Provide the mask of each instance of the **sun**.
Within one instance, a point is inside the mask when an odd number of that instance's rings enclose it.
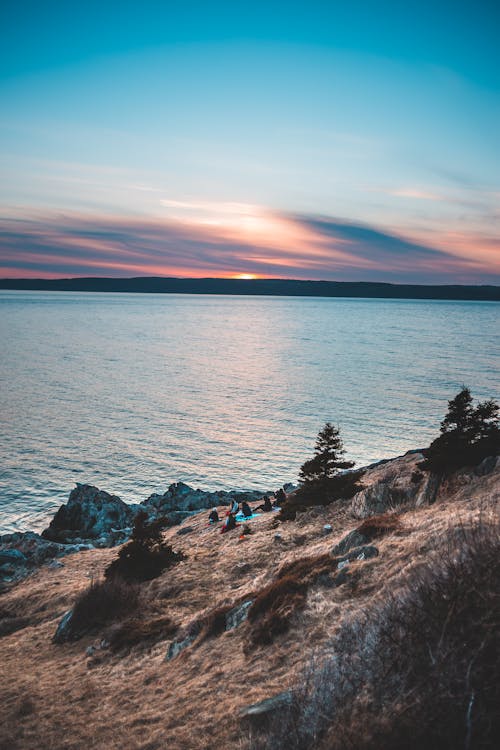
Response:
[[[248,273],[242,273],[234,276],[232,278],[240,280],[252,280],[257,279],[257,275]]]

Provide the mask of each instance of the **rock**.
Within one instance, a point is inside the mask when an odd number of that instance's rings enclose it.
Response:
[[[400,506],[418,507],[425,504],[430,504],[434,502],[440,487],[440,478],[433,474],[426,472],[420,482],[413,481],[412,477],[417,469],[418,464],[423,458],[422,454],[415,452],[410,452],[401,457],[378,463],[368,468],[363,477],[363,489],[354,496],[351,502],[351,510],[354,516],[361,518],[381,514]]]
[[[72,624],[73,610],[68,610],[63,616],[58,625],[55,633],[52,639],[53,643],[61,644],[75,639],[75,634],[72,628]]]
[[[291,707],[293,700],[293,693],[290,691],[285,691],[262,701],[242,708],[239,713],[241,720],[251,723],[254,728],[263,728],[267,725],[269,720],[272,715],[283,710]]]
[[[77,539],[93,540],[100,539],[109,539],[113,545],[113,534],[118,530],[131,527],[134,519],[134,511],[118,497],[101,490],[91,485],[77,484],[76,488],[71,492],[67,504],[61,506],[50,523],[49,527],[42,532],[42,537],[49,540],[67,544],[73,542]]]
[[[26,564],[27,560],[26,556],[18,549],[4,549],[0,551],[0,566],[7,563],[16,565],[21,564]]]
[[[348,569],[344,568],[337,574],[333,580],[334,585],[337,586],[344,585],[342,584],[346,583],[350,575]]]
[[[64,563],[58,560],[53,560],[49,563],[48,567],[52,569],[59,569],[64,567]]]
[[[358,547],[365,544],[369,541],[367,537],[355,530],[353,530],[348,534],[336,545],[332,548],[331,553],[334,556],[344,554],[354,547]]]
[[[478,476],[485,476],[493,472],[500,464],[500,456],[491,456],[484,459],[475,469],[475,474]]]
[[[194,642],[196,635],[188,635],[181,640],[176,640],[171,642],[168,648],[165,660],[169,661],[174,658],[186,648]]]
[[[226,620],[225,630],[227,631],[235,628],[242,624],[247,618],[249,608],[250,608],[254,600],[248,600],[227,612],[225,616]]]
[[[379,555],[379,549],[372,545],[367,545],[358,547],[351,550],[337,561],[337,569],[341,570],[344,567],[349,563],[356,560],[366,560],[371,559]]]
[[[143,509],[156,515],[167,515],[174,511],[192,512],[228,504],[233,500],[239,502],[258,502],[264,494],[259,491],[221,491],[211,492],[193,488],[182,482],[177,482],[170,485],[163,495],[154,493],[141,505]]]
[[[33,532],[17,532],[0,536],[0,580],[5,583],[20,580],[30,574],[34,568],[47,561],[63,555],[70,551],[63,545],[45,540],[40,535]]]
[[[194,531],[194,527],[190,526],[183,526],[175,533],[178,535],[185,535],[190,533]]]

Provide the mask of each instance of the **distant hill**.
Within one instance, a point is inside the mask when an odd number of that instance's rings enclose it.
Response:
[[[94,292],[150,293],[205,294],[283,296],[350,297],[378,298],[500,301],[500,286],[434,285],[419,285],[366,282],[349,282],[271,279],[261,279],[251,280],[208,278],[200,279],[152,277],[118,278],[88,277],[84,278],[52,279],[0,279],[0,289]]]

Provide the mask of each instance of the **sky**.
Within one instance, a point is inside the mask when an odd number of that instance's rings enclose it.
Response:
[[[88,2],[1,0],[0,17],[0,277],[146,276],[295,278],[406,283],[500,284],[500,4],[495,0],[339,2],[199,2],[162,0]]]

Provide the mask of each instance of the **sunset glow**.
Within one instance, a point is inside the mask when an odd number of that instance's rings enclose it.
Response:
[[[290,14],[288,6],[254,4],[248,14],[232,4],[195,4],[195,13],[171,3],[146,5],[109,3],[63,11],[56,3],[15,6],[2,18],[4,34],[0,80],[2,107],[0,159],[0,275],[28,277],[159,275],[250,279],[273,277],[431,283],[500,283],[500,198],[499,155],[500,107],[499,14],[495,4],[462,14],[437,1],[417,15],[410,7],[382,2],[374,14],[368,4],[299,4]]]

